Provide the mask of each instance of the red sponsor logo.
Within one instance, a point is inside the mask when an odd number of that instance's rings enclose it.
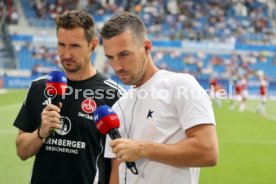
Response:
[[[91,113],[95,111],[97,107],[97,106],[96,102],[92,99],[86,99],[82,102],[81,106],[82,110],[87,113]]]

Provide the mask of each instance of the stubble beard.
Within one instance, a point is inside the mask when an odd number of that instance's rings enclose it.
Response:
[[[80,71],[81,67],[82,66],[68,67],[66,65],[62,65],[65,71],[71,73],[75,73],[79,71]]]

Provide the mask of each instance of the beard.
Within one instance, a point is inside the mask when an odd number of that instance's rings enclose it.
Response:
[[[80,65],[79,67],[75,67],[75,68],[63,66],[63,67],[66,72],[75,73],[79,71],[80,69]]]
[[[74,60],[65,60],[61,62],[62,65],[65,71],[72,73],[74,73],[80,70],[81,66],[77,64]]]
[[[142,73],[138,73],[131,75],[132,74],[128,74],[125,72],[121,71],[116,73],[117,75],[118,77],[119,75],[120,80],[126,85],[135,85],[143,79],[143,75]]]

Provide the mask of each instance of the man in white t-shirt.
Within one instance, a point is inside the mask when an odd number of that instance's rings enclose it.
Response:
[[[180,183],[187,184],[197,184],[199,177],[199,167],[210,166],[216,165],[218,157],[218,144],[215,126],[215,121],[211,101],[207,94],[204,90],[192,76],[188,74],[178,74],[158,69],[154,64],[150,55],[152,47],[151,41],[147,39],[145,26],[139,17],[130,13],[124,12],[113,17],[105,23],[101,32],[105,54],[108,59],[110,64],[120,79],[125,84],[133,86],[127,94],[114,104],[113,109],[118,115],[120,120],[120,124],[119,132],[123,138],[112,140],[108,139],[106,144],[105,157],[115,158],[112,162],[112,171],[110,179],[110,184],[120,183],[135,184],[160,184],[164,183],[176,184]],[[124,162],[135,162],[139,173],[138,175],[132,174],[125,166]]]

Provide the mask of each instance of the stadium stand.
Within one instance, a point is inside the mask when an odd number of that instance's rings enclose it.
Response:
[[[135,12],[141,16],[149,30],[149,35],[156,39],[165,38],[169,38],[173,40],[185,39],[198,40],[209,40],[230,41],[234,39],[244,43],[269,43],[274,40],[269,38],[275,37],[275,32],[272,28],[272,21],[269,16],[270,12],[267,4],[257,0],[191,0],[183,1],[177,0],[173,1],[165,0],[155,0],[145,1],[141,0],[129,1],[121,1],[117,0],[111,1],[107,4],[100,0],[88,1],[79,1],[75,0],[67,1],[62,0],[26,1],[22,0],[21,3],[25,15],[31,26],[46,27],[54,27],[53,19],[55,19],[56,15],[68,10],[74,9],[78,7],[84,7],[85,10],[92,14],[97,22],[103,21],[109,17],[113,13],[124,10]]]
[[[6,3],[1,2],[0,5],[0,29],[0,55],[1,61],[0,68],[14,68],[16,67],[16,63],[15,58],[14,51],[10,37],[10,36],[7,23],[11,23],[9,16],[9,3],[6,4]]]
[[[257,93],[257,82],[258,78],[256,74],[260,71],[264,72],[267,76],[270,83],[269,88],[276,95],[276,54],[275,56],[276,45],[275,21],[276,15],[275,2],[266,0],[189,0],[185,1],[177,0],[137,0],[131,1],[111,0],[107,1],[99,0],[21,0],[16,4],[10,3],[11,10],[15,10],[19,14],[18,25],[25,20],[27,29],[54,30],[54,20],[57,15],[67,10],[78,8],[82,8],[91,13],[99,26],[114,13],[122,11],[130,11],[139,15],[145,23],[149,31],[149,36],[153,41],[155,50],[151,53],[158,67],[180,72],[187,72],[192,74],[201,81],[202,85],[207,87],[211,77],[218,76],[219,82],[227,87],[232,80],[236,80],[247,74],[249,77],[249,90],[253,93]],[[11,35],[16,56],[17,62],[15,69],[29,71],[31,76],[35,76],[47,73],[51,70],[58,68],[58,59],[55,46],[47,42],[36,42],[43,37],[53,37],[56,35],[41,35],[21,33],[17,27]],[[110,76],[115,77],[110,69],[104,68]],[[103,53],[97,53],[98,56]],[[96,56],[94,54],[92,61]]]

